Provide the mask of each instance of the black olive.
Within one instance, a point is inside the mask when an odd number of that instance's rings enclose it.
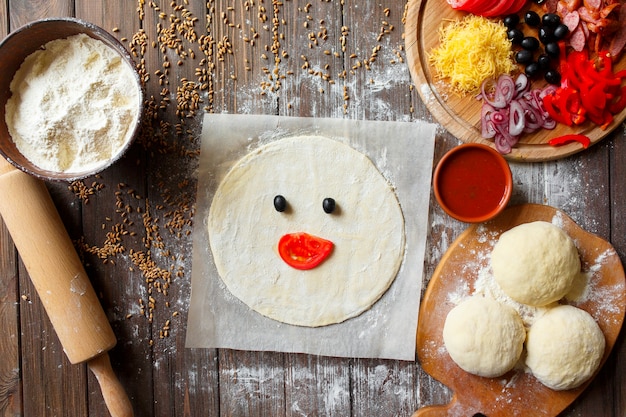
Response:
[[[558,58],[560,55],[560,49],[558,43],[554,42],[549,42],[551,43],[546,44],[544,49],[548,56],[552,58]]]
[[[553,33],[554,33],[555,39],[559,40],[565,38],[569,33],[569,29],[566,25],[561,23],[556,26]]]
[[[561,21],[560,17],[558,14],[554,13],[545,13],[542,17],[542,25],[553,28],[557,26]]]
[[[516,62],[520,64],[526,64],[531,62],[533,58],[533,54],[531,51],[525,50],[521,50],[517,52],[516,51],[515,58]]]
[[[545,80],[550,84],[559,85],[561,81],[561,76],[559,72],[555,70],[551,69],[547,71],[546,72],[544,76]]]
[[[333,212],[334,211],[336,207],[336,203],[334,199],[332,198],[325,198],[322,205],[324,212],[329,214]]]
[[[540,45],[538,40],[536,38],[529,36],[522,38],[521,44],[522,48],[523,48],[529,51],[534,51],[538,49]]]
[[[530,78],[533,78],[537,76],[541,71],[541,70],[538,63],[536,62],[532,62],[527,65],[526,64],[525,71],[526,75]]]
[[[280,195],[276,195],[274,198],[273,203],[276,210],[276,211],[280,212],[284,212],[286,210],[287,206],[287,202],[284,196]]]
[[[551,27],[543,26],[539,28],[538,35],[540,41],[544,44],[546,44],[554,41],[555,39],[554,31]]]
[[[550,68],[551,60],[551,58],[546,54],[542,54],[538,57],[537,61],[541,69],[546,70]]]
[[[523,32],[521,30],[517,29],[511,29],[507,31],[507,38],[514,44],[519,44],[522,40],[524,36]]]
[[[532,11],[527,11],[524,16],[524,20],[527,25],[534,27],[538,26],[540,23],[540,18],[538,14],[536,12]]]
[[[514,29],[518,24],[520,20],[519,16],[516,14],[513,14],[506,16],[503,20],[504,25],[509,29]]]
[[[540,5],[544,3],[546,1],[544,0],[534,0],[534,3]]]

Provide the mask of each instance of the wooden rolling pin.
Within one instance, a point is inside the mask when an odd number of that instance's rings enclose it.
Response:
[[[116,338],[88,277],[48,191],[43,181],[37,179],[15,168],[0,156],[0,213],[6,225],[69,360],[73,364],[81,363],[86,361],[99,382],[105,402],[112,417],[131,417],[133,413],[132,406],[121,384],[113,372],[107,352],[116,344]]]

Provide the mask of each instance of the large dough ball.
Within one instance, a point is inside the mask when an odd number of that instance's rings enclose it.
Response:
[[[559,300],[567,294],[580,270],[580,261],[578,252],[571,238],[560,228],[548,222],[537,221],[519,225],[503,233],[495,245],[491,254],[491,264],[495,280],[506,294],[514,300],[521,303],[533,306],[543,306]]]
[[[494,300],[480,296],[473,296],[454,307],[448,314],[445,321],[443,331],[443,337],[446,348],[454,362],[465,371],[477,375],[487,377],[496,377],[502,375],[513,368],[521,355],[526,334],[522,320],[518,313],[512,308]]]
[[[543,384],[555,390],[564,390],[576,388],[591,377],[599,367],[605,348],[605,338],[600,328],[591,315],[582,309],[567,305],[562,305],[549,310],[530,327],[526,343],[527,354],[526,363],[535,377]]]

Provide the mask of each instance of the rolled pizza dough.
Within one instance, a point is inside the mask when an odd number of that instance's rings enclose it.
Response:
[[[213,198],[207,221],[210,247],[218,273],[231,294],[262,315],[284,323],[312,327],[339,323],[366,311],[382,296],[392,283],[402,263],[405,246],[404,217],[392,186],[365,155],[336,140],[317,136],[300,136],[277,140],[251,152],[236,163],[221,182]],[[333,242],[334,248],[329,258],[313,269],[299,270],[287,265],[278,254],[277,245],[283,234],[304,232]],[[287,208],[283,213],[276,210],[273,203],[277,194],[285,197]],[[334,198],[337,208],[330,214],[322,210],[325,198]]]
[[[503,375],[514,367],[521,355],[526,334],[522,319],[513,308],[492,299],[477,295],[470,297],[453,308],[448,314],[444,323],[443,336],[445,346],[453,361],[466,372],[485,377],[495,377]]]
[[[494,279],[505,293],[515,301],[532,306],[544,306],[559,300],[567,294],[581,268],[578,251],[573,241],[563,230],[549,222],[537,221],[519,225],[503,233],[494,247],[491,254],[491,263]]]
[[[584,310],[568,305],[561,305],[549,310],[530,327],[526,344],[527,354],[526,363],[535,377],[543,384],[555,390],[565,390],[578,387],[592,376],[600,365],[605,350],[605,339],[602,331],[591,315]]]

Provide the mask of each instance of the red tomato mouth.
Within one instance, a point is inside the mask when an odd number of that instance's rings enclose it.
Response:
[[[319,237],[308,234],[304,232],[300,232],[283,235],[279,241],[278,246],[278,252],[283,261],[293,268],[301,270],[308,270],[314,268],[323,262],[332,252],[334,245],[332,242]]]

